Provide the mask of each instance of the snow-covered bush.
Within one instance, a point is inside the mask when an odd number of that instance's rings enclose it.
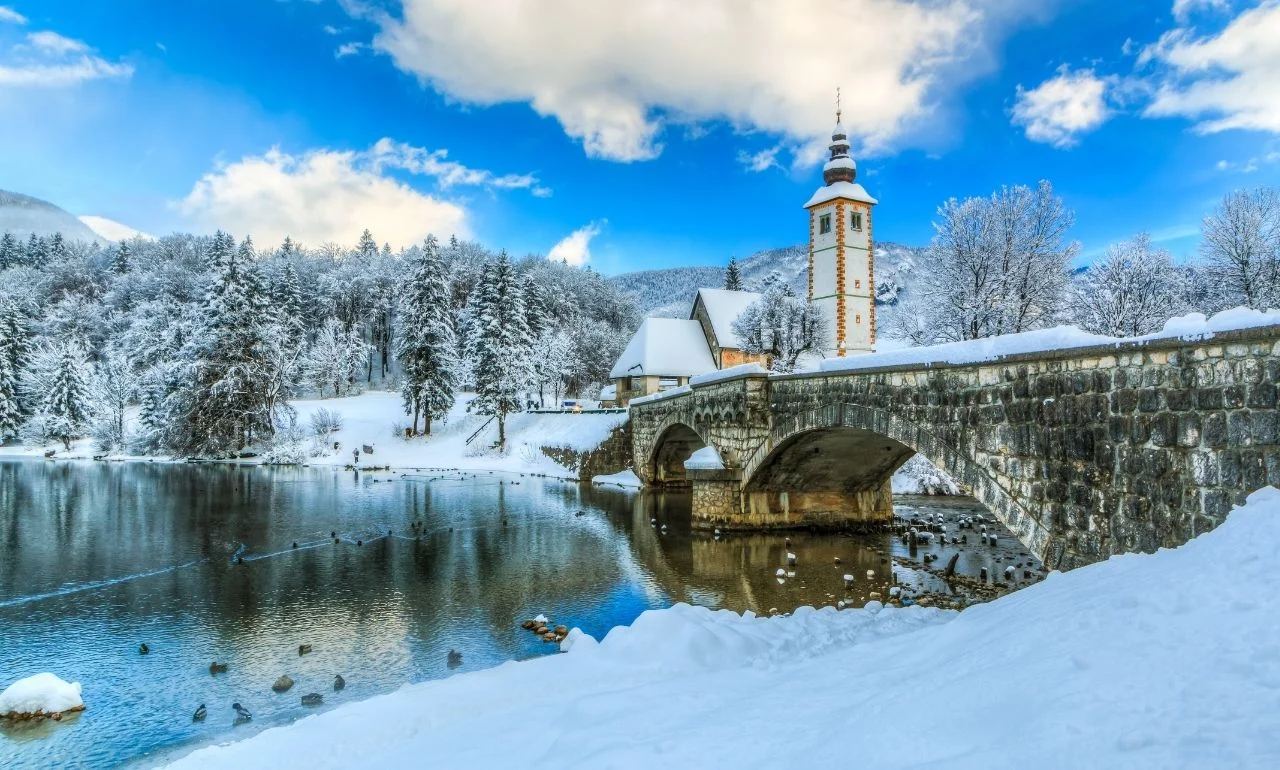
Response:
[[[325,408],[319,408],[310,416],[310,424],[313,435],[322,440],[326,439],[329,435],[341,430],[344,424],[343,415],[338,411]]]

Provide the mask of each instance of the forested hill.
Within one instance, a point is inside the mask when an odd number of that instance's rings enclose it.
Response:
[[[11,233],[14,237],[24,240],[34,233],[38,237],[47,237],[60,232],[67,242],[79,241],[104,245],[108,243],[75,216],[52,203],[26,195],[0,189],[0,233]]]
[[[619,275],[610,280],[619,288],[636,296],[644,313],[649,316],[687,317],[698,288],[723,286],[725,266],[710,267],[683,267],[641,271]],[[893,305],[908,292],[915,277],[920,249],[888,242],[876,244],[877,303],[883,305]],[[807,244],[760,251],[739,261],[743,279],[748,288],[753,288],[774,270],[778,271],[802,297],[807,291]]]

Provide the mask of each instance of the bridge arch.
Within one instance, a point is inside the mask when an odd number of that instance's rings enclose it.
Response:
[[[818,494],[859,496],[861,506],[891,505],[890,478],[916,452],[970,488],[973,494],[1035,555],[1044,560],[1050,544],[1049,527],[1021,506],[987,470],[942,440],[928,428],[877,408],[838,402],[776,420],[769,438],[742,463],[743,499],[748,506],[789,490],[815,490]]]
[[[697,430],[681,419],[665,420],[658,430],[656,439],[647,459],[647,479],[652,485],[673,488],[687,487],[689,483],[684,464],[694,452],[710,444]]]

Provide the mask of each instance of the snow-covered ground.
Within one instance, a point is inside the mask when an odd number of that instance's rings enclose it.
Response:
[[[801,610],[788,617],[763,618],[682,606],[644,613],[630,628],[615,628],[598,645],[576,633],[569,653],[416,685],[262,733],[242,742],[200,750],[173,765],[180,768],[293,767],[410,767],[431,758],[455,767],[788,767],[1280,768],[1280,576],[1270,550],[1280,510],[1280,491],[1266,487],[1215,530],[1174,551],[1123,556],[1063,574],[962,613],[917,607]],[[810,565],[800,552],[797,571],[831,567]]]

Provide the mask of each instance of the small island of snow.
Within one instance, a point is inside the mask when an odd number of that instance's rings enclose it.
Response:
[[[41,673],[16,681],[0,694],[0,717],[14,719],[25,719],[45,717],[59,718],[64,713],[80,711],[85,708],[81,695],[81,683],[68,683],[52,673]]]

